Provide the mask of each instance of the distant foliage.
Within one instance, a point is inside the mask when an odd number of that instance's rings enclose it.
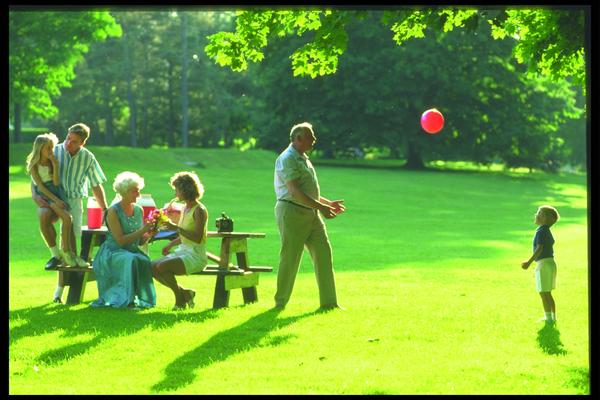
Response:
[[[469,161],[484,165],[499,162],[511,167],[542,168],[551,171],[566,165],[579,166],[586,163],[585,118],[585,92],[567,76],[550,74],[560,63],[548,64],[547,75],[536,73],[535,58],[519,60],[517,48],[544,36],[524,29],[535,22],[566,24],[553,10],[485,10],[423,7],[379,10],[311,9],[226,11],[118,10],[109,15],[122,30],[122,35],[88,43],[87,53],[77,49],[81,58],[70,71],[63,68],[65,85],[47,91],[48,98],[33,96],[18,97],[13,88],[29,83],[33,90],[46,90],[35,67],[22,54],[11,73],[11,100],[52,101],[31,106],[43,109],[40,125],[61,135],[72,122],[84,121],[92,128],[91,145],[159,146],[178,147],[183,145],[183,131],[188,128],[186,143],[191,147],[234,147],[244,150],[256,147],[278,152],[287,146],[290,126],[307,120],[314,124],[318,140],[313,156],[332,158],[385,158],[406,160],[407,168],[424,168],[430,160]],[[65,47],[75,39],[56,39],[61,51],[54,55],[53,38],[46,44],[36,35],[17,38],[26,42],[37,36],[33,58],[56,56],[60,62],[71,53]],[[426,135],[418,124],[422,111],[438,107],[447,121],[439,135]],[[544,35],[575,43],[577,39],[558,30]],[[78,11],[79,19],[89,18],[88,13]],[[577,21],[569,29],[580,33]],[[542,44],[534,48],[544,52]],[[11,58],[19,52],[11,49]]]
[[[16,103],[20,103],[26,114],[48,117],[55,115],[58,111],[52,100],[61,94],[61,88],[69,87],[75,76],[74,68],[77,63],[83,60],[83,55],[88,52],[90,44],[104,40],[108,37],[117,37],[121,35],[121,28],[107,11],[68,12],[54,11],[18,11],[10,10],[9,18],[9,108]]]

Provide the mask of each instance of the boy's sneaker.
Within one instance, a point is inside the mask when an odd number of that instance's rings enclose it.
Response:
[[[74,255],[74,258],[77,266],[80,267],[89,267],[91,266],[90,263],[82,259],[80,256]]]
[[[55,297],[53,300],[54,303],[62,304],[62,301],[60,297]]]
[[[54,256],[46,263],[45,268],[45,270],[53,270],[57,268],[61,263],[61,259],[58,257],[54,257]]]
[[[76,259],[75,259],[73,254],[69,252],[64,252],[63,250],[62,255],[63,259],[67,265],[72,267],[77,266],[77,264]]]

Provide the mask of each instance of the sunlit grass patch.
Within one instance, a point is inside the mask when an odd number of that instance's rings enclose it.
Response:
[[[310,257],[305,253],[289,306],[279,313],[272,310],[277,274],[261,274],[257,303],[244,306],[240,289],[232,291],[229,309],[211,310],[215,277],[181,276],[181,285],[197,290],[196,309],[173,313],[173,292],[157,283],[157,307],[139,311],[89,308],[97,295],[96,282],[88,283],[83,304],[68,306],[51,303],[57,275],[42,268],[50,255],[41,238],[26,174],[11,169],[9,220],[9,392],[18,394],[589,394],[589,327],[587,190],[585,176],[459,172],[425,172],[316,166],[324,196],[346,199],[347,213],[326,222],[333,248],[338,298],[347,311],[318,312],[318,293]],[[119,171],[138,171],[147,182],[143,192],[150,193],[160,206],[174,196],[167,179],[175,172],[191,168],[183,161],[195,161],[206,188],[204,201],[210,212],[209,230],[214,230],[214,220],[224,210],[234,219],[236,230],[266,232],[266,239],[249,240],[250,264],[278,266],[279,238],[273,212],[275,200],[272,184],[275,153],[247,151],[140,149],[98,147],[94,149],[109,180],[104,186],[110,202],[112,181]],[[552,229],[558,266],[556,331],[543,330],[541,301],[535,290],[532,270],[522,271],[519,263],[531,255],[534,210],[542,203],[556,204],[562,218]],[[158,257],[165,241],[150,245],[151,257]],[[208,241],[209,250],[216,252],[218,241]],[[22,161],[11,153],[11,168]]]

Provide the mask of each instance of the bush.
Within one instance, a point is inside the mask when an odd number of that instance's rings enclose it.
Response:
[[[30,127],[25,127],[21,129],[20,143],[33,143],[37,135],[49,132],[48,128]],[[9,129],[9,143],[14,143],[14,129]]]

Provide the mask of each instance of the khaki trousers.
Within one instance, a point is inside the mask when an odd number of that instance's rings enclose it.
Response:
[[[331,245],[328,238],[325,225],[318,211],[305,208],[285,202],[278,201],[275,207],[275,214],[279,229],[281,240],[280,260],[277,278],[277,290],[274,298],[277,306],[285,306],[290,298],[305,246],[308,250],[313,262],[319,293],[321,307],[337,305],[334,270],[333,270]]]

